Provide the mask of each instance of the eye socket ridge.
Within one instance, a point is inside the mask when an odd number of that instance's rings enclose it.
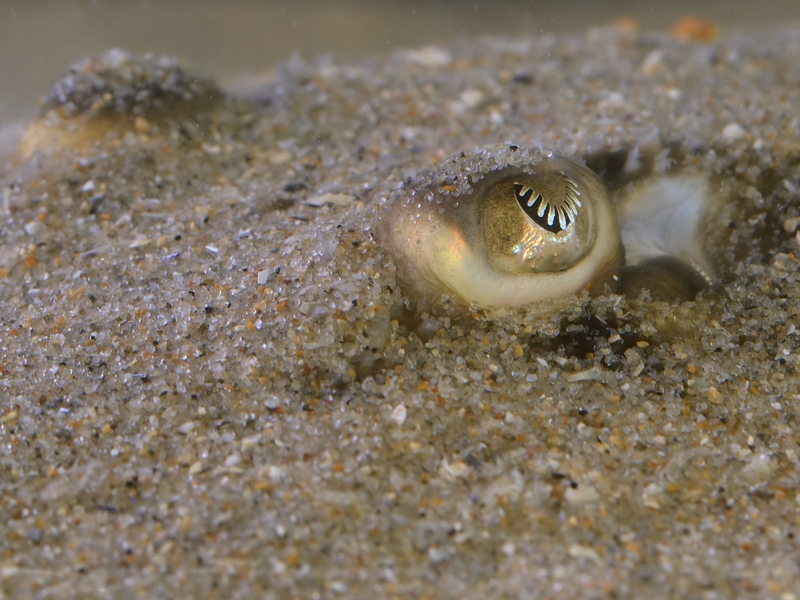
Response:
[[[556,185],[545,185],[544,193],[535,192],[530,186],[514,181],[515,198],[527,216],[544,229],[555,234],[565,231],[574,221],[582,205],[578,198],[580,194],[576,182],[562,174]],[[553,187],[557,189],[547,189]]]

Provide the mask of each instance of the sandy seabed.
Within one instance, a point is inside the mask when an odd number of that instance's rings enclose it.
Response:
[[[57,82],[21,140],[0,192],[0,452],[0,591],[5,597],[438,598],[797,598],[800,594],[798,432],[798,229],[800,225],[800,28],[704,43],[605,29],[524,39],[497,39],[401,52],[352,64],[291,61],[267,77],[224,90],[171,59],[137,58],[116,51],[78,65]],[[719,199],[704,218],[702,241],[723,282],[693,302],[666,303],[611,294],[528,309],[473,313],[467,320],[413,314],[412,299],[396,281],[394,262],[375,234],[384,204],[403,182],[424,184],[446,159],[464,150],[501,144],[553,148],[592,166],[614,190],[662,173],[707,172]]]

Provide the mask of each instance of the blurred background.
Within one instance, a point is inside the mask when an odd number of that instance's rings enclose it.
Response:
[[[426,0],[25,0],[0,0],[0,127],[33,116],[37,100],[69,65],[84,56],[117,47],[140,53],[170,54],[187,59],[192,65],[221,79],[245,72],[261,72],[299,52],[306,59],[326,52],[343,61],[370,54],[385,53],[401,47],[413,47],[483,33],[514,36],[578,30],[611,23],[622,17],[632,17],[642,30],[667,30],[681,17],[694,14],[709,20],[722,31],[762,29],[793,21],[800,23],[800,0],[671,0]]]

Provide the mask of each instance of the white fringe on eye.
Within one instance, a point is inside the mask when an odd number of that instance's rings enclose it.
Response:
[[[628,266],[641,264],[649,259],[665,256],[672,256],[691,264],[710,284],[716,280],[716,274],[702,248],[698,235],[701,218],[706,211],[712,198],[708,179],[700,174],[686,176],[662,177],[633,185],[617,206],[618,220]]]

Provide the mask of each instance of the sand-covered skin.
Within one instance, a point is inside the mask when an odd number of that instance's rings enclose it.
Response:
[[[9,597],[444,598],[618,597],[795,598],[800,592],[798,553],[798,270],[796,230],[800,227],[800,29],[701,44],[601,30],[575,36],[483,41],[403,52],[354,64],[291,62],[266,81],[209,102],[177,101],[163,114],[86,110],[49,102],[1,184],[0,279],[0,507],[0,590]],[[587,162],[615,189],[663,172],[708,172],[722,200],[704,224],[704,245],[724,282],[720,289],[694,302],[672,305],[616,296],[574,298],[551,306],[489,314],[478,310],[464,322],[412,314],[389,255],[375,236],[382,205],[403,183],[419,187],[438,174],[435,166],[460,150],[506,144],[549,147]],[[112,55],[115,66],[146,74],[150,61]],[[158,80],[150,90],[169,90],[174,81]]]

